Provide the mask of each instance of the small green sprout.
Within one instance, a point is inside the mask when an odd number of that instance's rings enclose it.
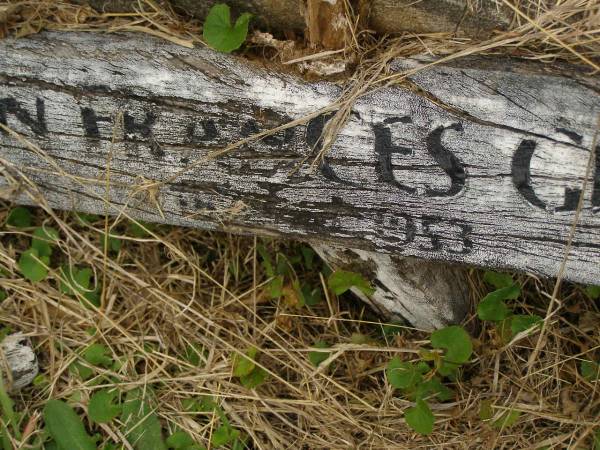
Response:
[[[241,47],[246,39],[248,31],[248,26],[252,15],[248,13],[241,14],[237,19],[234,25],[231,24],[230,10],[229,6],[225,4],[215,4],[210,10],[206,18],[203,28],[203,37],[206,43],[211,47],[217,50],[225,53],[229,53]]]
[[[367,296],[373,295],[375,290],[365,278],[361,274],[353,272],[338,270],[331,274],[328,279],[328,286],[336,295],[340,295],[354,287],[358,289]]]

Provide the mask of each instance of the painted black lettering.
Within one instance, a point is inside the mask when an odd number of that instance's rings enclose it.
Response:
[[[294,128],[288,128],[280,132],[279,132],[274,135],[264,137],[261,141],[271,148],[283,149],[285,145],[292,142],[295,134]],[[241,132],[243,137],[248,137],[259,133],[262,131],[259,126],[258,121],[251,119],[243,124]]]
[[[566,186],[565,191],[565,195],[564,204],[556,208],[555,211],[575,211],[578,205],[582,191],[578,188],[572,189]]]
[[[89,138],[99,138],[101,137],[98,125],[99,122],[105,122],[109,123],[112,122],[111,117],[105,116],[97,116],[96,112],[91,108],[87,107],[83,107],[81,110],[81,115],[84,132],[85,136]]]
[[[537,196],[531,184],[531,178],[530,167],[532,157],[537,145],[535,141],[529,140],[523,140],[514,154],[512,159],[511,168],[511,172],[513,183],[521,195],[531,204],[542,209],[546,209],[546,203]]]
[[[412,123],[412,119],[406,115],[402,117],[395,117],[386,119],[380,124],[373,125],[373,129],[375,136],[375,148],[378,158],[377,172],[379,181],[389,183],[409,193],[414,194],[418,191],[414,188],[406,186],[397,181],[393,172],[392,155],[396,154],[407,155],[411,155],[412,151],[410,148],[396,145],[392,143],[392,136],[390,128],[386,125],[397,123]]]
[[[422,227],[424,235],[428,237],[431,243],[431,247],[421,245],[420,248],[424,250],[440,251],[442,247],[441,242],[441,236],[435,233],[431,230],[431,226],[439,223],[443,220],[438,217],[434,217],[424,216],[422,223]]]
[[[242,137],[247,137],[251,136],[260,132],[260,130],[257,121],[253,119],[250,119],[243,124],[242,127],[241,131]]]
[[[449,250],[450,253],[461,254],[467,254],[471,252],[473,248],[473,241],[471,240],[471,236],[473,229],[473,227],[467,224],[455,222],[453,222],[453,225],[458,226],[461,230],[460,234],[460,238],[462,241],[462,249],[457,251],[450,249]]]
[[[594,179],[592,195],[592,205],[594,213],[600,211],[600,146],[597,146],[595,153],[595,164]]]
[[[440,217],[434,216],[423,216],[422,225],[423,234],[429,238],[431,246],[420,246],[422,250],[437,251],[446,251],[452,254],[467,254],[471,252],[473,247],[473,241],[471,240],[472,226],[453,220],[446,220]],[[449,245],[442,245],[444,238],[448,241],[455,243],[456,241],[460,242],[460,248],[454,248]],[[433,230],[437,226],[442,226],[446,236]],[[447,236],[452,232],[450,227],[457,228],[460,230],[455,236]]]
[[[198,123],[202,129],[202,134],[199,134],[196,132],[197,128],[197,124],[195,121],[189,124],[187,128],[187,132],[188,142],[195,144],[200,144],[206,141],[211,141],[218,137],[218,133],[215,121],[211,119],[206,120],[202,120]]]
[[[159,143],[153,138],[152,138],[150,142],[150,153],[154,156],[158,158],[160,158],[164,157],[166,153],[165,152]]]
[[[396,245],[407,245],[413,242],[416,236],[417,229],[413,218],[407,214],[400,213],[393,217],[388,217],[384,216],[381,223],[388,231],[385,238]],[[396,232],[399,231],[404,231],[404,238],[397,237]]]
[[[329,114],[324,114],[317,117],[308,122],[306,130],[306,140],[310,148],[314,153],[318,153],[322,147],[321,136],[326,123],[333,117],[333,113],[327,113]],[[319,168],[323,176],[328,180],[349,185],[353,185],[353,183],[340,179],[331,167],[326,157],[323,157]]]
[[[464,188],[467,175],[465,170],[459,159],[449,150],[442,145],[442,138],[445,131],[449,129],[460,132],[464,130],[460,123],[455,123],[446,127],[441,126],[432,131],[427,137],[426,141],[428,152],[450,178],[451,182],[450,188],[445,191],[427,188],[426,192],[426,196],[433,197],[447,197],[454,196],[460,193]]]
[[[152,128],[157,118],[156,114],[152,112],[146,112],[145,115],[144,121],[140,123],[137,122],[135,118],[126,112],[124,115],[124,122],[125,140],[133,140],[133,135],[138,134],[145,138],[149,137],[152,132]]]
[[[574,189],[567,187],[565,190],[565,197],[564,204],[556,208],[555,211],[574,211],[576,210],[582,193],[581,190],[576,188]],[[571,130],[564,128],[556,128],[555,130],[560,133],[563,134],[577,144],[581,145],[583,138],[583,136]],[[598,163],[598,155],[596,155],[596,166]],[[594,195],[592,198],[592,203],[594,200]]]
[[[316,153],[322,148],[321,137],[324,128],[326,123],[333,117],[333,113],[326,113],[328,114],[323,114],[312,119],[308,122],[306,130],[306,140],[311,150]]]
[[[194,208],[197,210],[214,210],[215,208],[213,203],[209,200],[205,198],[196,197],[195,199],[194,197]]]
[[[23,124],[29,127],[36,135],[44,135],[48,133],[47,125],[45,117],[45,104],[44,100],[40,98],[36,98],[36,116],[35,120],[13,97],[0,98],[0,123],[6,126],[8,125],[7,120],[8,114],[12,114]]]
[[[523,140],[513,156],[512,161],[511,173],[514,185],[520,193],[530,204],[544,210],[548,209],[548,204],[538,197],[531,184],[531,160],[534,152],[537,146],[537,142],[530,140]],[[553,210],[557,212],[574,211],[577,209],[582,193],[581,189],[575,188],[565,187],[565,191],[563,205],[557,207]],[[596,207],[600,207],[600,148],[598,146],[595,157],[595,167],[592,197],[592,202],[593,212],[597,212]]]
[[[556,132],[563,134],[573,141],[578,144],[581,144],[582,142],[583,137],[579,134],[571,130],[570,130],[563,128],[555,128]]]

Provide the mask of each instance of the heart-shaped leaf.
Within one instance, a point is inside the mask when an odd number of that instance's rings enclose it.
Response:
[[[491,423],[492,427],[502,430],[509,427],[513,426],[517,422],[521,415],[521,411],[515,410],[508,410],[503,412],[499,418],[495,420]]]
[[[19,269],[25,278],[35,283],[43,280],[47,277],[48,273],[47,267],[50,263],[49,257],[45,256],[40,256],[38,252],[35,248],[30,248],[21,255],[18,261]]]
[[[121,412],[121,405],[115,403],[119,393],[115,390],[104,389],[94,393],[91,397],[88,406],[88,417],[93,421],[97,423],[104,423],[109,422],[118,416]]]
[[[543,320],[540,316],[534,315],[513,315],[510,320],[510,324],[512,335],[513,337],[519,333],[528,330],[533,327],[541,323]]]
[[[237,19],[234,25],[231,24],[230,9],[228,5],[222,4],[216,4],[210,10],[205,20],[203,28],[203,37],[206,43],[211,47],[222,52],[229,53],[239,48],[245,40],[248,32],[248,26],[252,15],[248,13],[241,14]]]
[[[84,365],[79,361],[74,361],[69,367],[69,371],[72,375],[77,376],[83,380],[87,380],[93,376],[94,372],[92,369]]]
[[[322,292],[320,288],[312,288],[308,285],[304,284],[298,291],[304,305],[311,306],[315,306],[322,302]]]
[[[439,349],[445,349],[446,351],[443,357],[443,363],[438,369],[439,373],[446,376],[454,373],[459,366],[469,360],[473,350],[471,338],[468,334],[462,327],[454,325],[436,331],[431,334],[430,342],[433,347]]]
[[[213,433],[211,437],[211,443],[213,447],[217,448],[221,446],[225,445],[233,441],[238,438],[240,432],[228,424],[223,424],[216,429]]]
[[[308,354],[309,361],[317,368],[321,363],[329,358],[331,352],[310,351]],[[320,340],[314,343],[313,347],[320,349],[324,349],[329,348],[329,344],[324,341]]]
[[[14,227],[19,228],[26,228],[31,226],[33,221],[31,212],[27,208],[23,207],[17,207],[11,210],[7,218],[7,224]]]
[[[122,240],[117,237],[113,235],[109,234],[108,238],[104,232],[101,236],[101,242],[103,251],[107,245],[108,250],[115,253],[119,252],[122,246]]]
[[[262,368],[257,365],[249,374],[244,376],[240,377],[240,382],[245,388],[249,389],[253,389],[259,386],[265,381],[268,376],[268,372]]]
[[[208,353],[203,347],[202,345],[193,343],[195,344],[190,344],[186,346],[184,355],[184,359],[192,365],[194,366],[198,366],[202,363],[206,361]]]
[[[240,355],[236,353],[233,357],[233,376],[237,377],[241,377],[250,374],[254,370],[255,366],[255,359],[258,353],[258,349],[254,347],[250,347],[246,352],[246,355]]]
[[[39,227],[34,230],[31,247],[37,250],[40,256],[45,256],[50,257],[52,253],[52,245],[56,243],[59,238],[59,234],[57,230],[51,227]]]
[[[94,290],[91,289],[92,283],[93,272],[91,268],[82,268],[63,266],[61,269],[61,279],[59,285],[60,291],[68,295],[77,296],[78,293],[85,301],[84,303],[86,307],[93,305],[97,307],[100,305],[100,296],[101,286],[96,286]]]
[[[589,381],[596,381],[600,380],[600,364],[593,361],[588,360],[584,360],[580,362],[580,371],[582,376]]]
[[[87,361],[90,364],[96,366],[102,366],[108,368],[112,365],[113,361],[111,357],[108,356],[110,353],[109,349],[104,344],[94,343],[87,347],[84,351],[82,355],[83,359]]]
[[[331,274],[328,279],[328,286],[336,295],[340,295],[354,287],[355,287],[368,296],[372,295],[376,291],[364,277],[361,274],[353,272],[338,270]]]
[[[497,296],[493,296],[487,295],[478,305],[477,312],[478,316],[481,320],[494,321],[498,322],[504,320],[510,313],[510,311],[505,303],[503,299],[502,299]]]
[[[595,300],[600,298],[600,286],[594,285],[590,285],[585,288],[586,295],[587,294],[590,298]]]
[[[513,286],[504,287],[490,293],[484,297],[478,306],[478,316],[481,320],[498,321],[504,320],[510,313],[510,312],[504,301],[508,299],[517,299],[522,291],[518,285],[511,285]]]
[[[283,291],[284,277],[281,275],[277,275],[279,276],[274,277],[269,284],[270,294],[271,298],[275,299],[280,297],[283,295]]]
[[[455,394],[454,392],[442,383],[438,377],[434,377],[429,380],[425,381],[421,383],[417,386],[416,394],[416,398],[424,399],[430,396],[437,397],[441,401],[448,401],[454,398]]]
[[[163,439],[162,434],[161,425],[157,415],[153,411],[147,398],[150,391],[137,388],[128,392],[122,408],[121,420],[125,425],[125,434],[130,443],[138,450],[166,450],[166,446]]]
[[[73,295],[77,292],[83,295],[86,292],[90,290],[91,282],[93,271],[89,268],[82,268],[63,266],[61,269],[61,276],[63,279],[60,283],[59,288],[61,292],[69,295]]]
[[[189,434],[182,430],[178,430],[166,439],[166,444],[169,449],[180,450],[187,450],[195,444],[193,439]]]
[[[389,383],[395,388],[404,390],[412,388],[422,381],[422,376],[415,365],[409,362],[404,362],[398,357],[393,357],[388,363],[386,369],[386,377]]]
[[[484,281],[492,285],[497,289],[499,289],[512,286],[514,283],[513,277],[510,274],[491,271],[486,271],[484,275]]]
[[[87,433],[83,424],[80,418],[74,410],[65,402],[58,400],[49,400],[46,404],[43,411],[44,421],[48,432],[60,449],[79,450],[96,450],[96,444]]]
[[[415,407],[409,408],[406,411],[404,416],[407,424],[416,432],[423,435],[428,435],[432,433],[435,420],[435,416],[434,416],[426,402],[421,399],[417,399]]]

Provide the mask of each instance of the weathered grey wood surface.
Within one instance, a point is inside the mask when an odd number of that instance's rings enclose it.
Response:
[[[469,287],[466,270],[459,266],[439,263],[356,249],[351,249],[328,244],[314,243],[313,247],[321,257],[333,267],[360,273],[373,284],[375,291],[370,298],[357,288],[352,288],[353,293],[373,308],[380,316],[392,321],[400,321],[405,320],[419,329],[430,330],[441,328],[448,325],[462,322],[469,311],[470,304]]]
[[[40,185],[53,207],[104,212],[106,160],[112,148],[110,200],[114,214],[126,203],[133,215],[143,219],[204,228],[262,232],[397,255],[527,271],[552,276],[559,270],[585,174],[600,104],[598,82],[546,73],[529,73],[519,64],[466,61],[460,65],[437,66],[411,76],[413,88],[390,87],[361,98],[322,166],[316,172],[306,163],[294,172],[300,160],[311,154],[326,118],[320,117],[212,160],[206,155],[243,137],[289,122],[330,104],[340,94],[340,87],[327,83],[305,84],[290,76],[272,73],[209,50],[183,48],[146,37],[132,36],[52,33],[21,40],[0,42],[0,121],[37,143],[65,171],[81,179],[62,177],[57,170],[13,137],[0,133],[1,171],[21,170]],[[588,283],[600,283],[600,157],[596,157],[566,270],[568,279]],[[164,219],[149,195],[133,195],[144,180],[166,180],[179,173],[157,192]],[[124,132],[117,132],[117,142],[111,147],[115,116],[122,112]],[[414,68],[424,63],[415,59],[395,62],[396,69]],[[198,160],[202,161],[184,173],[179,172]]]
[[[38,373],[38,364],[37,359],[29,342],[28,338],[19,333],[7,336],[0,345],[0,362],[2,366],[2,375],[6,388],[11,392],[15,392],[30,384]]]

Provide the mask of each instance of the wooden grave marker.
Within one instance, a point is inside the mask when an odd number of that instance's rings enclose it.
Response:
[[[405,257],[556,276],[563,262],[580,195],[585,182],[584,202],[565,267],[565,278],[582,283],[600,283],[600,151],[590,154],[600,108],[600,83],[579,75],[573,68],[548,70],[531,63],[473,58],[416,70],[432,61],[417,58],[394,61],[394,71],[410,71],[410,86],[385,87],[358,99],[346,125],[319,168],[311,167],[311,155],[329,115],[323,114],[258,141],[252,141],[217,157],[208,157],[229,144],[317,112],[335,101],[342,89],[330,82],[307,83],[232,56],[201,48],[187,49],[146,36],[52,32],[21,39],[0,41],[0,122],[24,138],[2,130],[0,136],[0,191],[10,192],[8,179],[22,173],[37,184],[52,207],[96,213],[106,212],[105,197],[110,199],[109,213],[116,214],[125,207],[137,219],[187,226],[297,238],[334,249],[359,249],[365,261],[377,259],[402,266]],[[455,304],[432,301],[432,294],[416,300],[404,300],[400,308],[384,307],[427,329],[458,319],[465,309],[463,294],[451,292]],[[152,202],[139,186],[149,182],[162,182]],[[409,281],[420,290],[429,277],[423,275]],[[24,193],[15,193],[11,199],[24,203],[32,202]],[[110,190],[106,193],[106,167],[110,158]],[[448,280],[437,284],[433,291],[448,289]],[[451,268],[445,278],[461,277]],[[46,152],[42,157],[27,141]],[[377,285],[380,294],[387,288]]]

